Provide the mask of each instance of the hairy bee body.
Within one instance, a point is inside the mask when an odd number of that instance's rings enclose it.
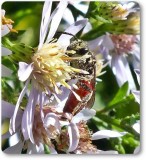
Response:
[[[74,59],[76,60],[70,62],[70,64],[72,67],[84,70],[88,72],[88,74],[84,75],[86,74],[79,73],[79,74],[76,78],[78,79],[77,82],[78,89],[74,89],[75,92],[80,96],[81,100],[82,101],[78,101],[74,94],[71,92],[66,103],[64,108],[63,111],[66,112],[70,113],[74,115],[84,108],[91,108],[93,105],[95,98],[95,83],[96,65],[96,60],[94,54],[90,51],[89,50],[86,43],[82,40],[75,38],[75,40],[71,42],[67,49],[67,50],[71,50],[75,51],[75,54],[73,54],[67,53],[68,56],[73,57],[79,57],[78,59]],[[83,57],[85,56],[88,58],[80,58]],[[65,34],[67,34],[66,32]]]

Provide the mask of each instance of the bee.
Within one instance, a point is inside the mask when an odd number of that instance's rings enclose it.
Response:
[[[78,112],[84,108],[90,108],[93,106],[95,99],[95,91],[96,73],[96,60],[94,54],[89,50],[87,45],[83,40],[79,39],[75,36],[71,34],[66,32],[62,32],[62,34],[67,34],[73,36],[73,39],[67,49],[68,51],[70,50],[74,50],[75,52],[75,54],[73,54],[67,53],[68,56],[73,57],[78,57],[85,56],[88,58],[80,58],[70,62],[70,65],[75,68],[82,69],[88,72],[86,75],[81,73],[77,76],[77,82],[76,84],[78,88],[73,90],[80,96],[81,100],[81,101],[78,100],[72,92],[70,92],[68,99],[65,104],[63,111],[64,112],[70,113],[73,115],[77,114]]]

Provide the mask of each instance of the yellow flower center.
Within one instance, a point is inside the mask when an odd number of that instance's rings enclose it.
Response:
[[[73,54],[74,54],[74,51],[68,51],[58,44],[53,41],[53,42],[48,44],[44,44],[42,48],[32,57],[32,59],[34,66],[33,75],[33,79],[35,83],[37,88],[42,90],[46,92],[50,91],[53,93],[61,94],[61,90],[59,89],[60,85],[61,85],[69,89],[71,89],[71,86],[66,82],[72,79],[76,74],[80,73],[87,74],[88,72],[81,70],[83,69],[78,69],[70,66],[70,63],[71,61],[76,59],[76,57],[70,57],[65,53],[69,52]]]

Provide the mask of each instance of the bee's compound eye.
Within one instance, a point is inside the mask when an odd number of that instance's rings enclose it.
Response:
[[[78,49],[80,50],[78,51],[80,55],[83,55],[87,53],[87,49],[85,48],[80,48],[82,49]]]

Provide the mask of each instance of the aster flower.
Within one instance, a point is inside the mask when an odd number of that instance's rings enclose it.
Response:
[[[68,133],[69,137],[69,140],[65,139],[64,143],[63,144],[67,146],[68,142],[69,143],[69,147],[67,151],[68,152],[72,152],[78,154],[99,154],[105,151],[102,151],[98,150],[98,148],[92,144],[92,140],[96,140],[104,138],[119,137],[120,137],[126,134],[126,132],[121,132],[121,133],[114,131],[107,130],[97,131],[97,132],[93,134],[89,129],[86,123],[87,123],[87,121],[93,117],[96,113],[94,109],[83,109],[77,114],[72,117],[72,115],[67,115],[68,119],[70,119],[70,123],[68,125],[68,132],[67,131],[65,132],[64,130],[64,136]],[[114,151],[110,153],[115,153]]]
[[[137,43],[138,41],[137,37],[133,35],[129,35],[123,34],[122,35],[106,34],[96,39],[91,41],[88,43],[90,50],[91,50],[96,53],[101,53],[106,60],[110,62],[111,63],[109,63],[116,77],[117,81],[119,85],[120,86],[127,81],[129,82],[130,88],[130,89],[134,89],[135,88],[135,84],[129,67],[128,56],[133,55],[131,56],[135,57],[135,60],[139,61],[140,59],[140,55]]]
[[[19,109],[17,116],[16,127],[16,134],[12,135],[8,132],[2,135],[2,139],[11,138],[17,134],[19,140],[3,151],[6,153],[20,153],[25,150],[28,154],[32,154],[37,153],[41,154],[45,152],[45,146],[47,146],[50,152],[50,154],[65,153],[88,154],[117,154],[117,151],[102,151],[97,149],[97,147],[92,144],[92,140],[96,140],[104,138],[120,137],[126,134],[126,132],[119,132],[107,130],[103,130],[93,133],[89,129],[86,123],[91,118],[95,115],[95,110],[91,109],[84,109],[74,116],[70,114],[65,114],[62,112],[57,112],[54,106],[43,106],[44,116],[44,121],[42,121],[41,114],[40,110],[38,106],[36,106],[34,116],[33,127],[32,131],[35,143],[31,143],[30,139],[26,140],[23,138],[21,129],[22,123],[21,121],[23,116],[23,111]],[[3,119],[11,117],[14,111],[15,106],[7,102],[2,101],[2,111]]]
[[[100,32],[104,34],[106,31],[106,34],[102,36],[88,42],[89,49],[95,53],[99,54],[100,52],[103,56],[103,58],[110,62],[111,63],[109,63],[116,77],[117,81],[119,85],[120,86],[127,81],[129,82],[130,89],[134,89],[135,88],[135,84],[129,67],[129,59],[132,59],[131,63],[135,65],[134,67],[140,67],[136,64],[139,64],[140,58],[139,43],[139,39],[138,35],[140,32],[140,19],[139,12],[136,7],[134,9],[135,3],[124,3],[124,5],[118,3],[107,3],[103,2],[101,3],[99,2],[97,6],[99,6],[99,9],[95,8],[101,17],[108,21],[104,21],[101,26],[99,25],[99,34]],[[100,24],[100,20],[102,19],[97,19],[97,25]],[[104,8],[108,10],[104,14],[103,10]],[[95,19],[96,21],[96,17],[94,17]]]
[[[70,39],[72,38],[72,35],[61,35],[58,40],[54,39],[53,38],[57,30],[58,26],[60,22],[65,9],[66,9],[68,2],[66,1],[61,1],[56,8],[51,14],[52,1],[46,1],[43,10],[42,15],[42,19],[40,31],[40,39],[37,51],[31,58],[31,62],[32,63],[28,64],[24,62],[19,62],[19,66],[18,75],[20,81],[27,81],[19,97],[16,105],[15,110],[10,122],[10,132],[15,134],[15,122],[18,110],[21,102],[27,90],[28,86],[31,80],[31,85],[28,103],[25,109],[22,119],[22,130],[25,140],[29,139],[34,142],[32,131],[32,126],[34,119],[34,114],[36,105],[39,105],[43,117],[43,113],[42,109],[45,102],[44,100],[47,96],[50,101],[52,97],[55,97],[58,102],[59,100],[57,95],[62,93],[60,87],[61,85],[70,90],[76,96],[78,100],[81,100],[79,96],[71,88],[76,85],[70,85],[66,82],[69,81],[74,77],[77,77],[78,73],[84,74],[88,74],[88,72],[81,69],[70,66],[70,62],[76,59],[76,57],[70,58],[66,53],[74,54],[74,51],[70,50],[68,52],[67,48],[70,43]],[[68,28],[64,31],[74,35],[82,29],[87,23],[87,18],[82,20],[78,21],[73,24]],[[80,56],[82,57],[77,57],[77,59],[85,59],[89,57],[84,56]],[[50,24],[50,30],[47,36],[48,27]],[[50,15],[50,18],[47,16]],[[28,128],[29,125],[30,131]]]
[[[28,154],[35,153],[44,153],[44,144],[48,145],[52,151],[53,153],[53,148],[50,146],[52,145],[50,140],[51,138],[53,139],[59,132],[59,121],[55,113],[53,115],[53,111],[51,107],[49,107],[45,106],[44,108],[45,116],[44,123],[42,122],[41,113],[38,106],[37,105],[34,114],[34,120],[32,132],[33,133],[34,143],[31,142],[30,139],[26,140],[25,139],[22,135],[22,124],[23,126],[22,118],[24,113],[22,112],[25,112],[19,109],[17,115],[15,124],[16,126],[16,131],[14,134],[19,136],[18,141],[15,145],[13,144],[3,152],[8,153],[21,153],[23,149],[24,150],[28,150],[27,151]],[[3,119],[6,118],[11,118],[11,117],[13,114],[15,107],[15,106],[7,102],[3,101],[2,102],[2,107]],[[2,139],[5,139],[14,136],[8,132],[3,135],[2,134]],[[7,114],[8,112],[9,110],[9,114]],[[30,131],[30,127],[28,130]],[[55,129],[56,127],[56,131]]]

